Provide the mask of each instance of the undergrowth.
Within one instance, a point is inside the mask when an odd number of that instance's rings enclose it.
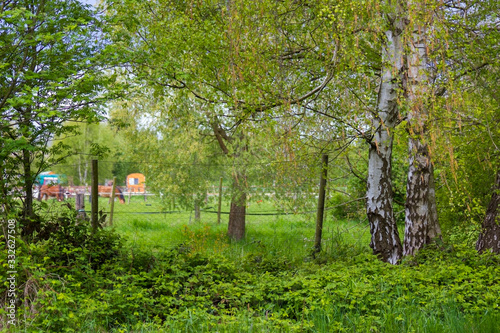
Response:
[[[420,251],[418,255],[407,259],[397,266],[382,263],[370,254],[366,247],[354,244],[339,233],[326,236],[325,251],[319,256],[311,257],[308,240],[290,241],[279,235],[280,229],[275,227],[275,238],[250,232],[246,240],[238,243],[228,241],[218,225],[183,226],[177,230],[180,242],[161,248],[150,249],[139,246],[130,246],[112,229],[104,229],[92,235],[87,224],[77,224],[73,216],[67,215],[61,220],[63,227],[52,230],[51,238],[28,243],[18,242],[18,282],[17,325],[6,328],[5,311],[1,312],[4,331],[15,332],[497,332],[500,328],[500,260],[498,256],[477,254],[468,246],[457,243],[452,246],[438,245]],[[2,252],[0,262],[2,277],[7,273],[6,254]],[[0,291],[3,305],[6,300],[6,282]],[[136,221],[136,227],[148,229],[147,224]]]

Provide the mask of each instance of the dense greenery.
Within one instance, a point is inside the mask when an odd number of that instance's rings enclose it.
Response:
[[[20,331],[67,332],[120,332],[131,331],[154,332],[190,332],[293,331],[302,332],[363,331],[398,332],[494,332],[499,329],[500,309],[499,260],[497,256],[477,254],[465,240],[453,239],[453,246],[442,244],[420,251],[417,256],[408,258],[397,267],[373,259],[366,245],[354,242],[341,233],[328,236],[324,252],[314,259],[295,236],[313,233],[314,225],[298,217],[294,223],[282,218],[250,224],[247,241],[234,243],[224,237],[224,226],[211,223],[185,225],[183,221],[168,220],[158,223],[135,219],[123,220],[117,228],[118,232],[136,236],[132,243],[112,229],[103,229],[93,236],[87,223],[76,223],[73,213],[67,211],[58,218],[49,216],[41,229],[51,236],[32,244],[19,243],[19,270],[20,295],[25,302],[19,304]],[[145,243],[147,232],[163,233],[163,242],[153,248]],[[6,253],[1,253],[2,275],[6,272]],[[332,222],[339,228],[352,227],[349,222]],[[356,230],[359,238],[366,226]]]
[[[75,134],[69,135],[56,136],[54,141],[65,145],[67,149],[64,154],[58,154],[54,156],[64,160],[50,169],[57,173],[66,175],[71,185],[89,185],[91,182],[91,160],[99,157],[101,161],[99,168],[99,183],[104,184],[106,180],[110,180],[115,176],[119,185],[124,185],[127,175],[137,170],[134,166],[126,165],[119,162],[128,151],[124,149],[125,141],[123,135],[111,129],[108,123],[103,122],[94,124],[82,123],[73,126],[76,132]]]
[[[440,217],[444,226],[460,225],[462,209],[484,213],[490,199],[481,190],[483,183],[489,190],[494,182],[498,157],[498,130],[491,125],[498,121],[498,103],[494,97],[498,81],[498,33],[495,1],[427,1],[318,1],[313,3],[290,1],[206,1],[199,3],[159,0],[146,4],[140,1],[108,0],[103,3],[113,32],[108,35],[117,45],[117,56],[126,66],[128,76],[136,87],[126,103],[114,103],[116,122],[128,121],[132,144],[142,144],[142,156],[164,155],[161,148],[172,149],[184,160],[193,160],[195,155],[205,162],[220,147],[218,155],[226,165],[232,165],[234,214],[227,235],[236,239],[243,238],[245,225],[243,214],[248,186],[257,185],[244,166],[254,161],[269,163],[276,161],[316,163],[322,153],[345,158],[348,145],[357,145],[352,151],[359,152],[362,141],[369,150],[368,160],[349,168],[368,170],[359,177],[365,179],[366,210],[372,233],[371,247],[381,260],[397,263],[402,257],[441,237]],[[203,191],[206,174],[178,173],[169,169],[151,168],[151,178],[169,189],[176,188],[175,195],[191,197],[193,191]],[[284,183],[301,186],[300,177],[311,179],[311,174],[296,170],[277,167]],[[404,205],[405,241],[399,242],[395,215]],[[474,155],[455,153],[472,142],[483,148]],[[458,176],[461,171],[474,180],[474,199],[465,188],[471,183]],[[486,173],[473,178],[474,163],[471,158],[477,159]],[[483,226],[483,231],[498,240],[498,228]],[[492,241],[477,247],[497,251],[499,244]],[[436,209],[435,187],[446,190],[437,194],[440,211]],[[458,209],[449,210],[449,197],[453,197]],[[394,139],[400,146],[392,152]]]
[[[498,1],[328,0],[311,1],[185,0],[103,0],[99,11],[76,0],[0,0],[0,233],[0,293],[0,331],[37,332],[247,332],[495,332],[500,331],[500,142]],[[145,172],[147,187],[156,197],[136,197],[116,206],[113,227],[91,228],[89,220],[76,217],[73,202],[34,202],[33,182],[39,172],[50,169],[67,175],[75,185],[90,184],[89,160],[100,157],[99,183],[116,176],[120,186],[129,172]],[[313,252],[320,158],[329,155],[327,205],[321,250]],[[224,197],[222,223],[216,223],[218,183],[222,182]],[[8,321],[8,304],[15,305],[16,325]],[[99,207],[108,211],[107,198],[100,198]]]
[[[60,142],[53,143],[54,136],[64,136],[75,132],[74,126],[68,126],[68,122],[94,122],[100,119],[104,112],[98,108],[110,97],[110,88],[115,79],[104,70],[109,64],[106,54],[107,41],[103,37],[102,25],[92,7],[74,0],[68,1],[53,0],[43,1],[16,0],[0,2],[0,112],[0,158],[2,219],[10,218],[9,214],[16,215],[18,202],[10,199],[17,198],[22,200],[23,235],[37,228],[33,211],[32,187],[38,174],[67,155],[66,146]]]

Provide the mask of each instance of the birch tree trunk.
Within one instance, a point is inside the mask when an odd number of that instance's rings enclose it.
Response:
[[[496,179],[491,199],[487,209],[485,217],[482,226],[482,230],[476,244],[476,249],[480,254],[486,250],[489,250],[494,253],[500,254],[500,218],[498,213],[498,209],[500,204],[500,168],[497,172]]]
[[[409,143],[410,156],[409,159],[410,166],[409,166],[407,186],[407,195],[405,207],[405,226],[404,255],[413,255],[428,242],[427,232],[430,217],[429,200],[430,159],[428,153],[427,145],[417,138],[410,136]]]
[[[397,123],[399,110],[397,102],[397,93],[400,86],[400,77],[403,67],[402,55],[404,50],[401,42],[402,22],[397,14],[389,21],[393,21],[385,33],[386,39],[382,51],[382,59],[383,63],[381,80],[378,97],[378,111],[373,120],[373,126],[375,130],[374,136],[370,146],[367,186],[367,214],[370,226],[371,238],[370,246],[375,254],[382,260],[396,265],[402,256],[402,247],[393,212],[393,198],[391,178],[391,165],[393,137],[393,130]]]
[[[409,106],[408,120],[409,142],[409,168],[407,182],[407,194],[405,206],[405,235],[403,255],[413,255],[426,244],[431,243],[432,239],[440,236],[440,229],[437,219],[437,213],[435,203],[435,195],[430,152],[425,138],[428,118],[428,80],[425,67],[427,62],[425,27],[419,23],[410,25],[411,32],[408,45],[409,54],[407,58],[408,73],[407,90],[407,98]],[[409,1],[409,6],[420,14],[423,9]],[[418,17],[417,13],[413,13],[413,17]]]

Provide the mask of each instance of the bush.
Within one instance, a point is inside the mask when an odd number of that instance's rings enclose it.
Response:
[[[338,192],[334,192],[328,200],[327,207],[332,207],[331,214],[337,219],[356,218],[360,217],[360,213],[363,209],[363,201],[355,201],[353,202],[351,198],[344,194]]]

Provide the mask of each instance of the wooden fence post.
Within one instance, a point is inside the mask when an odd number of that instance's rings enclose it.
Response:
[[[323,154],[322,159],[321,172],[319,193],[317,213],[316,228],[315,237],[314,252],[318,254],[321,250],[321,240],[322,236],[323,222],[325,202],[326,182],[327,178],[328,160],[328,155]]]
[[[92,171],[91,200],[91,217],[92,233],[96,233],[98,226],[98,161],[94,159],[93,161],[92,159]]]
[[[224,178],[220,177],[219,190],[218,207],[217,223],[220,224],[221,220],[221,213],[222,195],[222,185],[223,179]]]
[[[111,226],[113,225],[113,221],[114,205],[115,198],[116,182],[116,177],[113,178],[113,183],[112,187],[111,196],[110,210],[109,225]]]

